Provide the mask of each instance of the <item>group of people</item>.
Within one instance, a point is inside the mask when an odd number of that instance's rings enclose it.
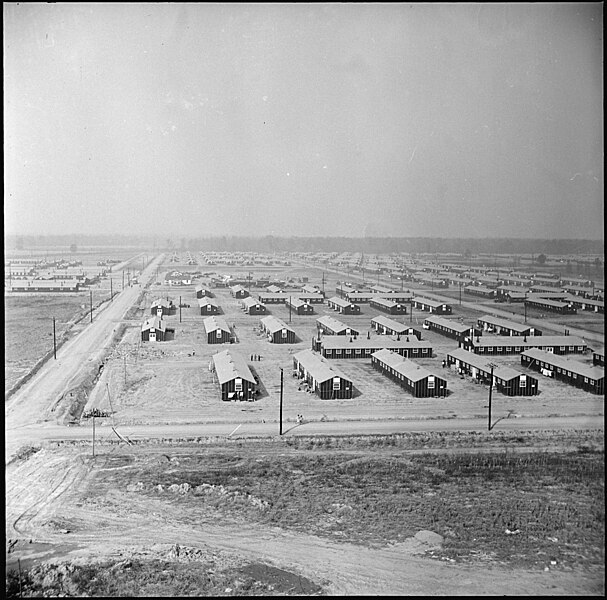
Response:
[[[250,356],[250,360],[253,361],[260,361],[262,357],[260,357],[262,356],[257,354],[253,354],[251,355]]]
[[[303,422],[303,415],[299,414],[297,416],[297,422],[298,424],[302,424]]]

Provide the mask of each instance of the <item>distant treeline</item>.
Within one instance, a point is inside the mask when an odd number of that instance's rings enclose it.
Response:
[[[279,237],[270,235],[258,237],[234,236],[196,237],[173,237],[110,235],[50,235],[46,236],[5,236],[5,247],[29,250],[46,247],[62,247],[83,250],[91,246],[144,248],[159,251],[183,250],[222,251],[285,252],[362,252],[372,254],[397,253],[452,253],[469,256],[481,254],[528,254],[565,255],[604,254],[604,240],[485,238],[431,238],[427,237],[405,238],[383,237]]]

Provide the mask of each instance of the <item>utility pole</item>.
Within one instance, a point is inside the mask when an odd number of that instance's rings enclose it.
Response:
[[[280,392],[280,400],[279,421],[280,424],[279,429],[279,435],[283,435],[282,426],[283,404],[283,368],[280,368],[281,373]]]
[[[56,359],[56,334],[55,323],[55,319],[53,316],[53,338],[54,356],[55,361]]]
[[[461,305],[462,301],[462,285],[460,281],[459,286],[459,305]]]
[[[180,295],[179,300],[179,314],[180,324],[182,321],[182,306],[181,308],[182,302],[182,298]]]
[[[488,366],[490,366],[490,382],[489,393],[488,416],[488,431],[490,431],[492,427],[491,422],[492,395],[493,382],[494,380],[493,375],[494,369],[497,365],[493,363],[488,363]]]
[[[113,303],[113,288],[112,279],[110,276],[110,292],[111,290],[110,298]]]
[[[291,296],[289,296],[289,322],[291,322]]]
[[[525,292],[524,305],[524,322],[526,325],[527,321],[527,292]]]
[[[92,290],[90,290],[90,320],[91,324],[93,320],[93,314],[92,295]]]
[[[124,290],[124,268],[122,271],[122,290]]]

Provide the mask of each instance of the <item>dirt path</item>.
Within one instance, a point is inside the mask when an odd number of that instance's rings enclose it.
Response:
[[[136,286],[126,288],[115,296],[112,302],[106,303],[93,317],[93,321],[79,334],[65,344],[57,353],[57,359],[48,361],[31,380],[12,396],[5,406],[5,430],[33,423],[39,423],[48,419],[47,410],[54,405],[78,378],[87,365],[93,366],[99,363],[104,351],[109,345],[124,316],[136,299],[142,288],[153,274],[161,257],[157,257],[146,269],[142,277],[142,287]]]
[[[433,546],[413,538],[385,548],[367,548],[347,543],[337,543],[318,537],[260,525],[222,522],[161,497],[155,497],[113,489],[105,492],[95,486],[95,469],[113,469],[101,461],[94,469],[75,451],[51,452],[47,455],[44,450],[25,462],[10,466],[7,472],[7,538],[32,538],[44,544],[49,555],[64,548],[67,557],[120,557],[124,559],[153,547],[178,545],[270,564],[326,584],[329,593],[335,595],[519,595],[600,594],[600,578],[581,573],[554,571],[549,572],[516,570],[499,567],[462,566],[425,558],[420,555]]]

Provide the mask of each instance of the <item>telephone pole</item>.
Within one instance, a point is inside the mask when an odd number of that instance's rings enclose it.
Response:
[[[53,338],[54,356],[55,361],[56,359],[56,334],[55,323],[55,319],[53,316]]]
[[[490,368],[490,383],[489,392],[488,415],[488,431],[490,431],[492,427],[491,422],[492,395],[493,381],[494,380],[493,376],[494,368],[499,366],[493,363],[487,363]]]
[[[281,373],[280,392],[280,399],[279,420],[280,425],[279,428],[279,435],[283,435],[282,426],[283,404],[283,368],[280,368]]]
[[[180,295],[179,300],[179,316],[180,324],[182,321],[182,298]]]
[[[90,290],[90,320],[91,324],[93,320],[93,314],[92,295],[92,290]]]

